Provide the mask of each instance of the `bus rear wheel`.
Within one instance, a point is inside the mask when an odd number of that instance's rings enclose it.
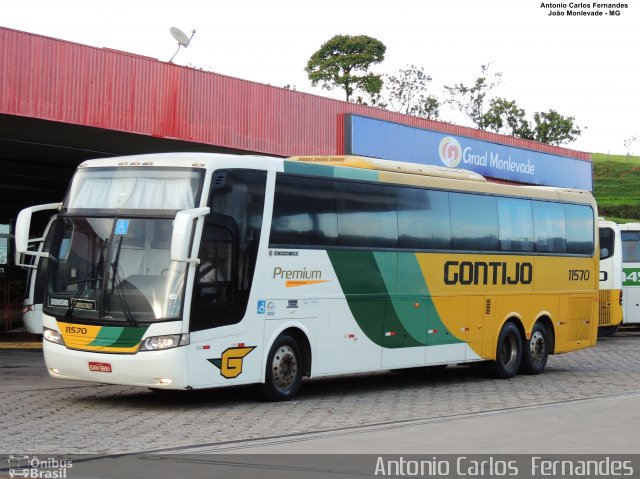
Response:
[[[295,339],[288,335],[280,335],[273,344],[268,355],[266,364],[265,381],[261,386],[261,391],[263,398],[272,401],[282,401],[292,399],[300,388],[303,373],[300,348]]]
[[[542,373],[545,369],[548,358],[549,350],[548,334],[546,328],[540,323],[536,323],[533,328],[529,340],[523,340],[523,352],[521,370],[523,373],[533,375]]]
[[[522,340],[520,332],[514,323],[509,322],[504,325],[499,334],[496,351],[496,360],[489,363],[488,366],[489,373],[494,377],[502,379],[508,379],[514,377],[517,373],[520,367],[522,358]]]
[[[598,330],[598,337],[609,337],[614,335],[619,329],[619,325],[614,325],[616,326],[611,326],[599,327]]]

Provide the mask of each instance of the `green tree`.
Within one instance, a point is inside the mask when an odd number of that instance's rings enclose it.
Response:
[[[377,39],[364,35],[351,36],[347,35],[336,35],[321,46],[310,58],[305,69],[313,87],[319,84],[324,88],[330,90],[337,87],[345,91],[347,101],[350,101],[355,89],[360,90],[372,97],[380,93],[382,86],[382,77],[369,71],[370,67],[383,61],[386,50],[386,46]]]
[[[448,91],[450,97],[447,101],[450,105],[468,116],[477,127],[484,130],[486,128],[484,123],[485,105],[487,94],[500,83],[502,74],[501,72],[497,72],[490,76],[490,64],[481,65],[481,75],[474,82],[472,86],[468,86],[462,83],[443,87]]]
[[[503,98],[492,98],[489,103],[489,109],[483,116],[483,124],[485,129],[520,138],[534,140],[556,146],[576,140],[581,133],[581,129],[575,125],[575,118],[562,116],[553,109],[546,112],[535,112],[533,118],[533,123],[527,120],[525,110],[518,107],[515,101],[510,101]]]
[[[534,133],[531,128],[530,124],[526,117],[526,113],[524,109],[518,107],[515,101],[510,101],[503,98],[492,98],[489,103],[489,110],[483,115],[482,122],[485,128],[494,132],[513,136],[526,139],[534,139]]]
[[[581,129],[575,124],[574,116],[566,117],[552,109],[547,112],[536,112],[534,115],[534,140],[552,145],[560,145],[564,143],[568,143],[576,140],[581,133]]]
[[[388,105],[382,96],[380,92],[375,93],[368,93],[367,98],[363,98],[360,94],[355,98],[354,102],[383,109],[387,109]]]
[[[385,84],[388,91],[389,102],[392,108],[397,112],[429,119],[437,119],[439,115],[440,102],[435,96],[427,94],[428,84],[432,81],[432,77],[425,74],[423,68],[412,65],[407,65],[406,67],[399,69],[395,75],[389,75],[385,77]]]

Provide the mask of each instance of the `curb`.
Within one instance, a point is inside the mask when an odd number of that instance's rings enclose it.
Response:
[[[0,350],[9,349],[37,350],[42,350],[42,342],[11,342],[7,341],[7,342],[0,341]]]

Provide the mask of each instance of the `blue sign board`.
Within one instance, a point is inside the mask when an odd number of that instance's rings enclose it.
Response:
[[[257,307],[257,314],[265,314],[266,310],[266,301],[264,300],[258,300]]]
[[[428,165],[445,166],[470,170],[488,177],[530,184],[592,190],[592,162],[530,150],[398,124],[381,120],[348,114],[345,125],[345,153]]]
[[[128,235],[129,220],[119,219],[116,224],[114,234],[117,235]]]

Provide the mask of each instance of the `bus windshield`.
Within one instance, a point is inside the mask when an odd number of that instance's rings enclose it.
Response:
[[[81,210],[91,210],[95,209],[108,210],[179,210],[193,208],[199,199],[202,180],[202,171],[186,168],[108,167],[103,168],[87,168],[78,170],[74,178],[64,205],[70,214]]]
[[[614,255],[615,234],[613,229],[605,227],[599,227],[600,260],[604,260],[609,258]]]
[[[93,218],[61,217],[56,221],[49,261],[49,285],[44,308],[57,317],[132,323],[176,319],[180,318],[183,299],[186,267],[184,263],[170,261],[172,218]]]

